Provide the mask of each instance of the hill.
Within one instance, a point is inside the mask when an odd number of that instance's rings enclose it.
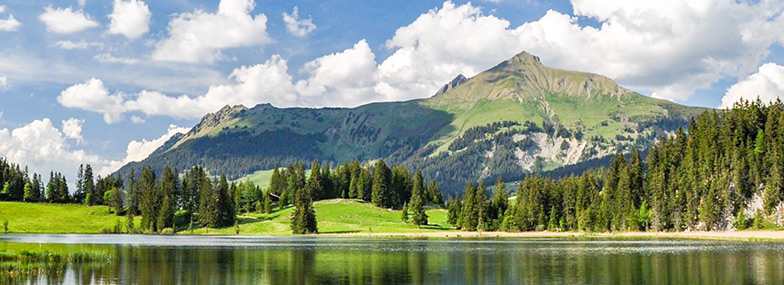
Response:
[[[644,96],[622,87],[607,77],[595,74],[562,70],[544,66],[537,57],[524,52],[468,80],[460,75],[442,88],[431,98],[401,102],[375,103],[354,108],[277,108],[265,103],[249,109],[243,106],[225,107],[216,113],[207,115],[188,133],[172,137],[168,142],[143,161],[127,164],[117,172],[124,175],[132,168],[148,165],[159,171],[167,164],[182,170],[200,164],[213,173],[225,173],[231,178],[237,179],[255,172],[299,161],[319,160],[335,163],[356,159],[365,162],[382,159],[390,163],[401,163],[410,168],[422,168],[426,178],[438,181],[445,192],[459,192],[466,180],[494,179],[499,176],[508,181],[519,180],[528,173],[550,171],[569,165],[578,171],[617,152],[633,148],[644,149],[661,137],[686,124],[687,119],[705,110]]]

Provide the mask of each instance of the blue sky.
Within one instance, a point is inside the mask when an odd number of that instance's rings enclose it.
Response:
[[[470,77],[524,50],[541,57],[546,66],[604,74],[643,94],[694,106],[725,107],[740,98],[774,99],[784,93],[784,66],[782,1],[663,1],[577,0],[567,1],[505,0],[483,1],[260,1],[244,0],[200,1],[101,0],[47,1],[13,0],[0,3],[0,155],[29,166],[38,173],[56,169],[73,178],[79,163],[92,163],[105,174],[130,161],[143,158],[175,132],[186,131],[204,115],[229,104],[323,107],[328,106],[351,107],[375,101],[405,100],[429,96],[442,84],[461,73]]]

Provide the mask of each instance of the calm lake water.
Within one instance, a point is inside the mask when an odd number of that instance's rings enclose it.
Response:
[[[49,274],[25,280],[44,283],[197,284],[377,284],[409,283],[418,284],[729,284],[755,283],[784,284],[784,243],[763,243],[663,240],[632,240],[514,239],[379,239],[345,238],[256,237],[154,236],[115,235],[0,235],[0,251],[17,243],[57,243],[76,248],[108,248],[116,253],[117,261],[105,264],[69,265],[61,273]]]

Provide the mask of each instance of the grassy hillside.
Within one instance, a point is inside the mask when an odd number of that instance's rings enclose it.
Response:
[[[0,202],[0,224],[5,220],[9,220],[9,232],[14,233],[100,233],[101,229],[114,227],[119,217],[110,214],[105,206],[90,207],[82,205],[42,204],[14,202]],[[379,208],[367,203],[355,200],[336,199],[314,202],[320,233],[359,233],[378,232],[393,233],[420,232],[450,229],[446,222],[446,209],[432,209],[427,211],[431,225],[420,228],[410,224],[406,224],[401,221],[401,212]],[[290,216],[293,208],[289,207],[271,214],[250,213],[239,217],[241,235],[290,235]],[[203,228],[194,230],[194,234],[219,234],[234,235],[236,230],[233,226],[219,229],[207,229]],[[126,218],[120,217],[124,229]],[[136,217],[137,226],[142,217]],[[187,230],[181,234],[191,234]]]

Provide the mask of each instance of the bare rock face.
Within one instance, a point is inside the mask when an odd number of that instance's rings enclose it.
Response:
[[[443,94],[452,89],[467,81],[468,80],[464,75],[460,74],[458,76],[448,83],[446,84],[438,90],[434,96],[437,96]]]
[[[198,133],[199,131],[212,128],[232,119],[236,115],[248,109],[245,106],[241,105],[232,106],[226,105],[218,111],[214,113],[210,113],[204,116],[200,122],[188,133]]]

